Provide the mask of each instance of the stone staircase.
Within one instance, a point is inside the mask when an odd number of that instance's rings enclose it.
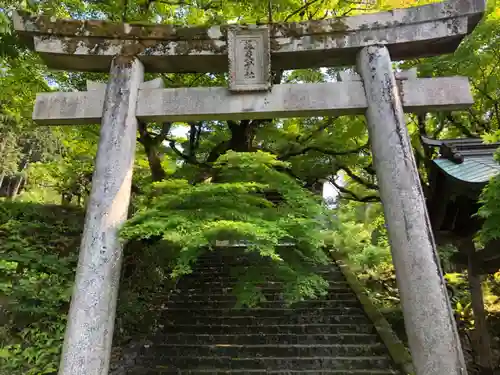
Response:
[[[268,300],[255,309],[234,309],[235,299],[230,293],[235,280],[230,271],[231,265],[241,265],[249,260],[227,256],[217,253],[209,253],[200,259],[193,273],[181,279],[165,305],[163,328],[138,355],[133,367],[125,372],[131,375],[189,374],[311,374],[362,375],[379,375],[400,374],[376,332],[375,327],[365,314],[360,303],[352,291],[338,266],[334,263],[323,272],[330,283],[329,293],[324,299],[297,303],[290,309],[281,301],[279,285],[271,281],[263,287]]]

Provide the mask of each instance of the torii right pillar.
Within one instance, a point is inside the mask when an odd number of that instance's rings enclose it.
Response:
[[[366,116],[376,173],[387,226],[408,339],[414,365],[417,375],[463,375],[467,373],[453,312],[448,297],[417,168],[404,118],[404,114],[399,91],[393,71],[389,52],[385,46],[373,45],[362,49],[358,54],[357,69],[363,80],[368,105]]]

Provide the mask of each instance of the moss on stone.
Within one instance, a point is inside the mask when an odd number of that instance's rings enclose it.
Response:
[[[390,325],[365,293],[362,286],[355,275],[350,271],[349,267],[344,259],[336,253],[332,253],[332,256],[339,266],[346,279],[362,305],[367,316],[373,323],[379,336],[387,348],[392,359],[405,374],[412,375],[415,373],[412,362],[411,356],[403,343],[399,339],[392,329]]]
[[[26,13],[20,13],[26,27],[26,32],[72,37],[92,37],[111,39],[149,39],[178,41],[209,40],[227,40],[227,29],[231,26],[227,25],[215,26],[220,28],[219,38],[215,38],[209,35],[210,26],[199,26],[185,27],[166,24],[120,23],[98,20],[81,20],[59,19],[47,16],[32,17]],[[307,35],[341,32],[348,30],[345,18],[336,18],[325,21],[313,21],[297,23],[278,23],[270,25],[272,35],[276,34],[285,37],[299,37]],[[253,28],[257,25],[240,25],[241,28]]]
[[[60,36],[75,37],[94,37],[112,39],[138,39],[181,40],[201,40],[212,39],[208,34],[209,26],[201,26],[185,27],[166,24],[138,24],[118,23],[99,20],[79,20],[59,19],[47,16],[39,16],[35,17],[31,16],[26,13],[19,13],[26,27],[26,32],[34,32],[42,34],[48,34]]]

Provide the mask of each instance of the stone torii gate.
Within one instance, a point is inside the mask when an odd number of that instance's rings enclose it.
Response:
[[[108,373],[118,290],[122,249],[116,233],[126,219],[129,202],[138,120],[152,121],[249,119],[357,114],[365,113],[389,236],[413,362],[418,375],[464,375],[466,371],[452,311],[448,300],[417,169],[404,119],[404,112],[462,109],[473,104],[468,79],[460,77],[418,79],[411,74],[394,74],[391,61],[450,53],[454,51],[465,36],[472,31],[481,18],[485,7],[483,0],[456,0],[447,2],[366,15],[300,23],[239,26],[231,25],[207,27],[179,28],[168,25],[133,25],[94,21],[60,20],[50,17],[15,14],[15,28],[51,68],[78,71],[110,72],[108,85],[89,83],[87,92],[43,93],[37,96],[33,117],[36,122],[47,125],[101,123],[100,139],[59,373],[63,375],[104,375]],[[271,70],[337,66],[357,66],[358,74],[347,80],[332,83],[271,85]],[[159,81],[143,82],[144,72],[229,72],[229,87],[163,89]]]

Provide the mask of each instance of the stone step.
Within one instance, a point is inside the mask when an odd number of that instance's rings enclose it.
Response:
[[[284,324],[256,325],[244,325],[234,324],[233,320],[225,323],[214,323],[207,325],[190,323],[184,324],[176,322],[171,324],[167,321],[164,325],[164,332],[170,334],[174,333],[193,334],[214,334],[229,335],[252,334],[262,334],[266,335],[281,334],[304,334],[308,335],[317,334],[337,334],[356,333],[375,334],[374,325],[366,322],[353,325],[344,323],[319,324],[315,321],[310,321],[309,324],[300,324],[288,322]]]
[[[230,293],[210,294],[201,294],[194,291],[193,293],[189,293],[179,290],[170,295],[170,300],[181,303],[186,302],[201,302],[206,301],[229,302],[236,302],[236,297]],[[307,303],[326,300],[335,301],[344,301],[357,300],[356,296],[353,292],[347,291],[333,291],[323,298],[325,299],[311,300],[307,300],[299,303]],[[283,297],[281,293],[268,293],[264,295],[267,303],[274,302],[278,303],[283,301]]]
[[[224,256],[219,253],[210,253],[203,256],[195,267],[193,273],[180,279],[175,289],[164,301],[160,330],[141,350],[133,368],[126,370],[128,375],[207,374],[258,375],[262,374],[291,375],[295,374],[312,375],[395,375],[393,363],[375,329],[337,265],[316,268],[329,282],[328,295],[319,299],[303,301],[287,307],[283,299],[284,282],[274,281],[273,270],[266,261],[258,256]],[[232,294],[239,279],[231,267],[257,264],[270,281],[264,282],[261,286],[266,299],[256,308],[234,308],[237,298]]]
[[[288,324],[306,324],[312,322],[320,324],[332,324],[336,323],[347,324],[355,324],[369,322],[368,318],[364,314],[346,313],[346,315],[324,313],[324,315],[319,313],[315,314],[307,310],[302,313],[299,313],[293,310],[288,314],[273,314],[274,309],[266,313],[252,313],[248,312],[232,315],[228,313],[226,315],[207,312],[206,315],[202,314],[193,314],[183,313],[178,310],[164,310],[163,319],[180,324],[204,324],[208,325],[215,324],[228,324],[250,326],[275,325]]]
[[[197,263],[202,263],[206,261],[229,262],[248,262],[263,263],[268,264],[272,262],[271,260],[260,256],[261,255],[251,253],[241,254],[234,253],[230,254],[212,253],[206,253],[199,255],[197,259]]]
[[[201,266],[197,266],[193,267],[193,272],[188,275],[202,274],[203,275],[209,275],[214,274],[228,276],[235,276],[245,274],[249,270],[254,270],[256,266],[248,267],[243,267],[236,265],[230,266],[205,265]],[[343,276],[342,272],[337,269],[312,269],[310,271],[320,275],[334,275]],[[267,267],[259,267],[259,272],[264,275],[271,275],[275,274],[276,270],[275,268]]]
[[[217,284],[211,283],[212,284],[184,285],[178,284],[175,289],[172,289],[170,295],[172,296],[182,294],[180,295],[201,294],[207,296],[224,294],[233,297],[238,293],[242,292],[234,284],[230,285],[218,283]],[[265,297],[270,297],[281,296],[282,299],[285,294],[285,288],[281,285],[271,285],[269,286],[263,287],[256,289],[256,292]],[[336,284],[330,285],[325,291],[325,296],[318,295],[318,299],[323,298],[327,299],[330,294],[339,293],[345,293],[350,291],[342,284]]]
[[[197,257],[197,263],[202,263],[206,261],[229,262],[236,262],[234,261],[243,262],[258,263],[267,264],[271,264],[273,261],[266,257],[263,257],[259,254],[255,252],[248,252],[244,253],[240,250],[235,249],[225,253],[219,252],[208,252],[201,254]],[[313,266],[318,264],[309,262],[309,264]],[[334,264],[333,260],[331,264]],[[294,257],[297,259],[299,257]]]
[[[248,253],[244,254],[222,254],[212,253],[208,254],[206,253],[201,255],[197,259],[196,264],[203,264],[207,262],[213,262],[219,264],[226,264],[241,263],[260,264],[267,265],[272,264],[272,261],[257,254]]]
[[[194,272],[184,276],[179,280],[179,283],[184,283],[189,281],[212,282],[219,282],[234,283],[238,282],[240,278],[236,276],[226,275],[219,273],[204,273]],[[327,281],[335,282],[336,281],[345,281],[343,275],[339,273],[329,273],[320,275]],[[283,284],[283,282],[278,279],[273,275],[268,275],[262,280],[265,280],[264,283],[272,282],[273,283]]]
[[[217,317],[221,318],[232,317],[253,317],[272,318],[276,317],[281,318],[298,317],[303,316],[312,318],[330,316],[337,316],[341,317],[358,315],[365,316],[363,309],[359,306],[353,307],[346,306],[324,307],[316,307],[312,308],[307,306],[295,307],[287,307],[243,308],[239,309],[231,308],[212,308],[208,306],[199,309],[174,307],[167,307],[165,304],[165,310],[172,316],[207,317]]]
[[[224,279],[217,281],[212,281],[208,282],[194,278],[190,279],[181,279],[177,284],[176,289],[197,289],[205,291],[208,290],[216,290],[222,288],[233,288],[237,282],[230,282]],[[345,280],[339,280],[337,281],[330,281],[327,289],[334,290],[350,290],[350,287]],[[286,283],[280,282],[267,282],[259,287],[264,290],[273,291],[282,290]]]
[[[227,268],[237,266],[243,268],[255,268],[255,267],[267,269],[276,269],[276,267],[282,263],[271,262],[267,261],[251,261],[247,259],[235,258],[230,259],[202,258],[198,258],[198,261],[195,263],[193,268],[213,267],[216,268]],[[309,263],[308,268],[314,270],[325,271],[332,270],[337,271],[338,267],[333,263],[328,264],[324,265],[320,264],[313,264]]]
[[[217,357],[211,356],[206,357],[202,356],[197,356],[193,357],[187,356],[169,356],[165,358],[165,366],[171,366],[177,369],[185,370],[206,369],[210,368],[226,370],[243,369],[277,370],[294,369],[312,370],[331,369],[370,369],[375,368],[380,369],[391,368],[391,363],[387,356],[349,357],[323,357],[319,356],[313,357],[272,357],[260,358],[256,357],[224,356]],[[145,364],[141,360],[139,364]]]
[[[243,256],[238,255],[236,256],[208,256],[202,255],[197,258],[194,266],[205,266],[208,264],[216,266],[223,266],[232,265],[236,264],[244,266],[275,267],[280,264],[267,258],[257,257],[253,257],[253,259],[247,255]],[[337,267],[334,262],[325,264],[307,262],[307,268],[318,269],[334,269]],[[290,262],[294,260],[288,257],[285,261]],[[304,263],[304,268],[306,265]]]
[[[202,257],[198,257],[198,258],[193,267],[205,267],[209,266],[218,267],[230,267],[234,266],[245,267],[253,267],[274,268],[279,264],[268,259],[258,258],[251,259],[247,257],[246,258],[238,257]],[[308,265],[304,264],[304,268],[310,269],[327,270],[336,268],[336,263],[325,264],[313,263],[309,262]],[[289,258],[284,260],[287,262],[294,262],[294,259]]]
[[[258,370],[246,369],[240,370],[208,369],[184,370],[168,369],[168,366],[160,366],[156,369],[152,369],[147,367],[140,367],[131,372],[127,372],[128,375],[172,375],[176,374],[191,375],[209,374],[214,375],[222,375],[226,374],[233,375],[264,375],[268,374],[281,375],[395,375],[400,373],[387,369],[356,369],[352,370],[348,369],[332,369],[310,370]]]
[[[166,294],[166,299],[175,298],[187,298],[192,295],[201,296],[204,298],[209,299],[213,296],[216,298],[226,296],[228,300],[235,299],[238,291],[231,286],[223,286],[219,285],[213,286],[207,286],[200,285],[196,286],[179,286],[175,289],[171,290],[167,296]],[[342,286],[335,285],[327,289],[325,296],[319,296],[315,299],[310,298],[303,301],[326,300],[342,299],[336,295],[341,294],[350,293],[350,291]],[[263,288],[259,294],[269,301],[278,300],[284,300],[285,296],[284,289],[276,287],[270,288]]]
[[[319,324],[349,324],[354,325],[368,322],[367,318],[362,315],[336,316],[330,316],[314,317],[309,315],[297,316],[283,316],[271,317],[249,316],[229,316],[225,317],[209,316],[202,316],[198,317],[190,316],[174,316],[167,314],[162,318],[170,322],[174,322],[178,324],[219,325],[225,324],[232,325],[238,325],[250,327],[254,327],[269,325],[298,324],[306,324],[312,322]]]
[[[211,271],[216,273],[221,272],[229,272],[245,273],[248,271],[253,271],[258,270],[262,274],[273,274],[280,270],[279,268],[262,263],[256,264],[233,262],[221,264],[220,262],[206,262],[204,263],[199,263],[192,266],[191,269],[196,272],[203,271]],[[303,269],[304,272],[325,273],[331,272],[338,273],[342,273],[341,270],[334,265],[331,266],[321,267],[311,267]]]
[[[227,276],[243,275],[249,272],[253,272],[258,271],[260,275],[274,275],[278,273],[280,269],[264,264],[260,265],[256,264],[252,264],[252,265],[236,263],[228,264],[222,264],[213,262],[215,263],[196,264],[192,266],[192,271],[190,274],[202,273],[207,274],[211,273],[216,274],[223,274]],[[314,267],[302,270],[305,272],[309,272],[317,274],[331,274],[329,273],[343,275],[342,271],[334,266],[330,267]]]
[[[278,357],[282,358],[295,357],[305,358],[318,357],[364,357],[377,356],[386,354],[386,348],[381,344],[364,344],[366,345],[348,344],[338,345],[334,344],[312,345],[292,344],[288,345],[264,344],[245,345],[223,344],[211,344],[207,345],[187,344],[174,344],[169,343],[160,345],[153,345],[144,351],[143,359],[153,358],[167,362],[169,357],[173,356],[176,357],[186,356],[193,357],[223,357],[238,358],[242,357],[247,358],[271,358]]]
[[[374,344],[379,342],[379,337],[375,334],[360,333],[316,334],[270,334],[266,335],[262,334],[238,334],[234,335],[226,334],[182,334],[171,334],[156,341],[156,343],[183,344],[229,344],[233,345],[260,344],[291,344],[314,345],[336,344],[339,345],[344,344],[351,345],[355,344],[364,345]]]
[[[219,283],[230,284],[234,285],[240,282],[241,279],[236,277],[223,276],[219,275],[204,275],[194,274],[184,276],[178,281],[178,285],[191,284],[196,282],[199,283]],[[266,287],[269,283],[271,286],[278,285],[280,286],[286,284],[286,283],[274,277],[269,277],[255,285],[262,287]],[[333,283],[345,283],[345,279],[337,275],[332,275],[328,276],[323,276],[323,278],[328,284]]]
[[[167,307],[172,308],[191,309],[195,310],[206,309],[229,309],[234,308],[237,300],[215,300],[211,299],[201,300],[192,300],[184,298],[181,300],[175,298],[171,298],[166,304]],[[360,306],[358,299],[339,299],[337,300],[315,300],[300,302],[291,305],[290,308],[296,309],[305,308],[309,309],[326,308],[355,308]],[[287,307],[286,302],[277,300],[278,301],[272,301],[260,302],[258,306],[260,308],[275,309],[279,309]]]

